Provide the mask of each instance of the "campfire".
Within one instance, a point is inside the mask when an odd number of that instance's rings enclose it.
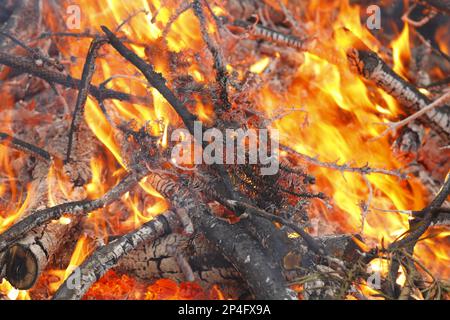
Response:
[[[371,1],[233,0],[74,0],[68,1],[0,0],[0,94],[2,98],[0,143],[0,300],[36,299],[448,299],[449,286],[450,100],[450,10],[449,1]]]

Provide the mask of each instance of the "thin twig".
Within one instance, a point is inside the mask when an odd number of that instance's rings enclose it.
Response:
[[[379,135],[372,139],[377,139],[381,138],[385,136],[390,132],[394,132],[400,128],[408,124],[425,114],[429,111],[444,104],[448,100],[450,100],[450,91],[449,91],[433,102],[427,106],[402,120],[397,122],[383,123],[378,123],[381,125],[385,125],[389,127]]]
[[[406,179],[406,174],[402,173],[397,170],[390,170],[378,168],[372,168],[367,165],[359,167],[354,167],[348,164],[344,164],[340,165],[334,162],[325,162],[321,161],[314,157],[309,156],[298,152],[291,148],[287,146],[281,145],[280,148],[282,150],[295,155],[299,157],[305,161],[316,166],[322,167],[343,172],[352,172],[361,174],[365,175],[374,174],[381,174],[393,176],[397,177],[401,179]]]
[[[176,111],[191,134],[194,134],[194,122],[197,118],[196,116],[189,112],[181,102],[166,85],[166,81],[161,74],[156,72],[153,67],[142,59],[132,51],[125,46],[106,26],[102,26],[103,31],[109,39],[110,43],[123,57],[129,61],[139,69],[151,85],[158,90],[161,94],[170,104]]]
[[[428,206],[422,210],[416,215],[424,217],[419,220],[418,225],[413,224],[405,237],[392,243],[388,248],[388,251],[392,251],[403,246],[408,245],[414,246],[418,240],[426,231],[432,222],[433,218],[433,212],[439,209],[446,200],[450,192],[450,176],[448,176],[444,184],[438,193]]]
[[[5,144],[7,144],[12,147],[21,151],[24,151],[40,158],[41,159],[48,161],[46,162],[51,162],[53,157],[46,151],[45,150],[14,137],[2,132],[0,132],[0,143]]]
[[[219,48],[213,39],[209,35],[207,28],[207,23],[205,13],[199,0],[195,0],[192,5],[195,14],[199,21],[200,25],[201,33],[204,41],[208,49],[213,57],[214,63],[214,67],[216,71],[216,81],[219,85],[220,93],[219,92],[220,100],[220,105],[215,107],[218,112],[223,109],[226,110],[230,109],[231,107],[228,96],[228,75],[224,61],[224,58]]]
[[[144,9],[140,9],[130,15],[124,20],[119,24],[115,30],[115,33],[119,32],[122,27],[127,24],[135,17],[141,13],[143,13],[146,15],[150,14],[148,13],[150,12]]]
[[[77,131],[81,122],[83,114],[89,91],[90,84],[94,74],[95,70],[95,60],[97,56],[98,50],[106,43],[106,39],[98,38],[93,40],[90,46],[84,66],[80,85],[80,89],[78,93],[76,104],[74,110],[68,138],[68,144],[66,156],[66,162],[70,162],[71,153],[72,149],[74,135]]]
[[[64,70],[64,67],[55,59],[50,58],[43,54],[39,49],[33,48],[30,47],[23,42],[12,35],[4,32],[0,30],[0,35],[2,35],[10,39],[15,43],[30,53],[35,60],[41,60],[41,61],[46,63],[51,66],[54,66],[57,70],[62,71]]]
[[[427,15],[420,20],[418,21],[413,20],[409,18],[409,16],[414,9],[416,8],[416,4],[415,4],[409,8],[406,13],[402,16],[402,20],[415,27],[421,27],[423,26],[436,16],[438,12],[436,10],[432,9],[430,11]]]
[[[301,236],[311,250],[320,255],[326,255],[321,245],[311,236],[305,231],[299,227],[295,224],[279,216],[272,214],[253,206],[243,202],[239,201],[232,200],[228,200],[229,204],[234,207],[238,210],[243,210],[250,213],[258,215],[273,222],[277,222],[282,224],[290,228]]]
[[[0,51],[0,63],[21,72],[29,74],[42,79],[50,83],[58,84],[70,88],[78,90],[81,86],[81,80],[73,77],[50,69],[44,66],[38,66],[33,60],[26,57],[22,57],[8,54]],[[147,104],[149,98],[131,95],[127,93],[122,92],[109,89],[102,89],[92,85],[89,88],[89,93],[98,100],[115,99],[135,103]]]

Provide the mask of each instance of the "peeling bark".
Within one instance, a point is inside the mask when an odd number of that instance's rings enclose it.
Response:
[[[372,82],[392,96],[403,106],[409,115],[424,108],[433,102],[416,88],[398,75],[375,53],[367,49],[362,50],[358,49],[351,49],[348,54],[348,59],[355,70],[366,79]],[[449,141],[450,137],[450,106],[442,106],[430,110],[416,121],[435,131],[442,139],[445,143]],[[408,128],[408,140],[413,141],[421,138],[422,135],[413,122]],[[417,137],[410,136],[415,134]]]

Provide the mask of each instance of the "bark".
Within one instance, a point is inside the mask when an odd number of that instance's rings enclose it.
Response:
[[[164,278],[173,280],[177,282],[187,281],[186,273],[183,269],[179,262],[179,257],[185,258],[194,276],[193,280],[204,288],[210,288],[215,285],[218,285],[223,293],[228,297],[232,297],[236,298],[248,295],[248,290],[238,272],[229,261],[225,259],[215,246],[202,235],[198,234],[193,237],[177,234],[172,234],[150,242],[145,242],[129,253],[120,261],[116,269],[119,272],[133,275],[143,280],[151,281]]]
[[[60,163],[48,162],[40,162],[33,168],[31,185],[28,191],[31,200],[24,213],[14,225],[0,235],[0,252],[4,252],[5,278],[16,288],[25,290],[32,287],[53,256],[59,249],[65,237],[79,221],[79,217],[73,216],[68,224],[61,223],[57,220],[71,208],[66,203],[84,204],[86,195],[84,189],[75,185],[81,175],[87,183],[90,174],[89,170],[89,158],[85,154],[94,154],[98,145],[92,137],[92,133],[85,126],[81,137],[87,141],[83,146],[75,150],[75,158],[76,164],[70,164],[64,166]],[[66,145],[60,141],[58,135],[52,136],[54,130],[48,129],[49,138],[47,142],[57,154],[63,154]],[[48,208],[51,204],[50,199],[55,202],[57,209]],[[55,174],[49,175],[50,165]],[[60,184],[64,184],[65,191],[60,188]]]
[[[69,88],[79,90],[81,86],[81,80],[65,74],[52,70],[45,66],[39,66],[33,60],[26,57],[21,57],[0,51],[0,63],[13,69],[17,72],[27,73],[45,80],[50,83],[58,84]],[[89,88],[89,94],[93,96],[100,101],[107,99],[114,99],[134,103],[145,103],[149,100],[145,97],[139,97],[113,90],[99,87],[92,85]]]
[[[289,35],[283,33],[269,28],[258,24],[252,24],[246,21],[240,20],[236,20],[233,22],[233,26],[243,28],[247,31],[254,37],[258,39],[262,39],[271,42],[273,42],[281,46],[290,47],[302,51],[307,50],[309,44],[307,40],[301,39],[295,36]]]
[[[84,114],[85,105],[88,97],[89,89],[93,76],[94,76],[96,59],[98,52],[101,47],[105,42],[105,40],[99,39],[94,39],[91,43],[85,62],[83,69],[81,81],[76,103],[73,113],[72,122],[70,127],[69,136],[68,146],[66,154],[66,162],[70,162],[71,150],[72,152],[73,137],[80,127],[80,123]]]
[[[52,220],[60,219],[65,214],[69,214],[72,216],[82,215],[103,207],[118,199],[125,193],[138,183],[140,176],[135,173],[130,173],[117,185],[109,191],[101,198],[89,201],[90,200],[83,200],[67,202],[45,209],[33,211],[27,216],[0,235],[0,252],[17,241],[16,240],[33,229],[49,223]]]
[[[180,227],[180,223],[175,213],[169,211],[146,223],[139,229],[121,237],[98,249],[87,259],[82,264],[61,286],[55,294],[53,300],[70,300],[81,299],[91,286],[97,281],[127,253],[146,241],[153,241],[160,237],[168,234]]]
[[[129,274],[148,281],[165,278],[178,282],[187,281],[186,275],[178,261],[177,256],[185,257],[194,275],[194,280],[205,288],[209,288],[214,285],[218,285],[223,293],[230,298],[249,297],[248,288],[235,267],[227,260],[223,256],[217,248],[201,234],[197,234],[191,237],[178,234],[172,234],[165,237],[160,238],[153,242],[145,242],[124,256],[115,269],[119,272]],[[309,254],[307,247],[297,239],[291,239],[288,252],[280,261],[286,281],[294,282],[298,279],[314,272],[314,268],[317,264],[317,255]],[[327,251],[351,264],[359,260],[358,248],[352,235],[329,235],[315,239],[325,247]],[[310,299],[314,295],[318,298],[325,298],[319,294],[320,287],[316,287],[315,291],[310,289]]]
[[[32,287],[40,274],[45,268],[49,259],[58,249],[61,242],[65,235],[76,222],[74,221],[68,224],[62,224],[56,221],[27,231],[24,237],[17,238],[1,248],[6,250],[4,254],[5,270],[5,278],[15,287],[19,289],[28,289]],[[30,191],[32,195],[32,200],[21,221],[25,220],[32,214],[34,209],[47,206],[48,184],[47,177],[45,176],[40,178],[33,180]],[[64,202],[65,198],[60,195],[55,197]]]
[[[348,58],[351,64],[357,72],[365,78],[378,86],[396,99],[405,109],[408,115],[418,111],[432,103],[430,99],[424,95],[416,88],[398,75],[375,53],[366,48],[362,50],[356,48],[349,51]],[[450,139],[450,106],[442,106],[428,111],[427,113],[418,119],[419,122],[433,130],[446,142]],[[408,126],[410,131],[417,132],[414,126]]]
[[[268,265],[265,253],[259,242],[252,238],[244,227],[238,224],[232,225],[214,217],[201,201],[199,201],[198,196],[188,188],[184,188],[178,185],[166,177],[159,175],[153,174],[147,177],[147,181],[159,192],[166,198],[169,199],[176,208],[184,208],[192,220],[196,229],[200,231],[237,269],[247,284],[254,296],[258,299],[290,299],[294,298],[293,292],[288,289],[279,265]]]

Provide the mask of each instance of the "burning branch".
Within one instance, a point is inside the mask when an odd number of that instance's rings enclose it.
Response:
[[[66,156],[66,162],[70,162],[71,151],[72,151],[73,136],[79,128],[79,124],[84,113],[84,110],[88,95],[91,81],[95,71],[95,61],[99,50],[106,42],[106,40],[100,38],[93,40],[90,46],[84,66],[76,104],[74,109],[73,114],[69,135],[67,151]]]
[[[350,164],[343,164],[341,165],[334,162],[325,162],[321,161],[314,157],[309,156],[298,152],[287,146],[281,146],[281,150],[285,151],[298,157],[307,162],[319,167],[322,167],[343,172],[349,172],[358,173],[362,175],[377,174],[381,174],[393,176],[397,177],[401,179],[405,179],[406,175],[398,171],[390,170],[379,168],[372,168],[367,165],[360,167],[351,166]]]
[[[419,239],[425,232],[431,224],[433,217],[433,213],[438,212],[442,205],[446,200],[450,193],[450,177],[447,177],[446,181],[439,192],[427,207],[426,207],[416,214],[416,217],[420,217],[411,223],[412,226],[405,237],[392,243],[387,250],[390,251],[405,246],[414,246]]]
[[[350,62],[362,76],[368,80],[373,82],[379,87],[394,97],[398,102],[404,106],[409,113],[413,113],[419,111],[432,103],[431,101],[417,89],[397,75],[378,55],[367,48],[363,50],[353,49],[348,53],[348,58]],[[421,122],[426,124],[445,139],[449,139],[450,135],[450,118],[449,109],[446,105],[438,109],[429,109],[426,114],[419,118]]]
[[[192,5],[195,14],[199,20],[202,36],[209,50],[213,57],[214,63],[214,67],[216,71],[216,81],[219,87],[220,93],[219,95],[220,99],[220,106],[217,106],[216,110],[218,113],[222,109],[227,110],[231,108],[228,96],[228,77],[225,65],[224,58],[220,50],[217,45],[210,36],[207,29],[207,23],[205,13],[199,0],[195,0]]]
[[[432,103],[422,109],[402,120],[397,122],[392,123],[382,124],[388,126],[388,128],[379,135],[378,138],[380,138],[386,135],[390,132],[394,132],[400,128],[408,124],[425,114],[432,109],[440,106],[450,100],[450,92],[447,92],[447,93],[443,95]]]
[[[59,288],[53,297],[54,300],[80,300],[92,285],[96,282],[110,269],[116,265],[122,257],[143,243],[148,241],[152,241],[169,234],[175,230],[179,229],[181,225],[177,216],[174,212],[169,211],[159,215],[154,219],[146,223],[136,230],[121,237],[99,248],[76,269]]]
[[[120,198],[125,193],[138,183],[139,179],[142,178],[141,173],[130,173],[117,185],[109,191],[101,198],[93,200],[84,200],[66,203],[42,210],[38,210],[34,212],[14,225],[9,229],[0,235],[0,252],[3,251],[14,243],[17,239],[21,237],[31,230],[39,226],[46,224],[52,220],[58,219],[67,214],[74,215],[82,215],[106,206]]]
[[[48,152],[40,148],[14,137],[2,132],[0,132],[0,143],[2,144],[6,144],[9,146],[21,151],[24,151],[48,162],[51,162],[53,158]]]
[[[20,57],[8,54],[4,52],[0,51],[0,63],[18,71],[30,74],[40,78],[48,82],[58,84],[73,89],[79,90],[81,86],[81,80],[72,77],[50,69],[44,66],[40,66],[32,59],[25,57]],[[145,103],[148,99],[145,97],[138,97],[125,93],[109,89],[101,88],[91,85],[89,88],[89,94],[90,94],[100,101],[108,99],[115,99],[135,103]]]
[[[102,26],[102,30],[108,38],[110,43],[123,57],[134,65],[140,70],[151,85],[158,90],[161,94],[171,105],[176,111],[189,131],[193,134],[194,130],[193,123],[196,119],[195,115],[191,114],[172,92],[166,85],[166,81],[162,76],[162,75],[154,71],[154,68],[143,60],[132,51],[127,48],[106,26]]]

